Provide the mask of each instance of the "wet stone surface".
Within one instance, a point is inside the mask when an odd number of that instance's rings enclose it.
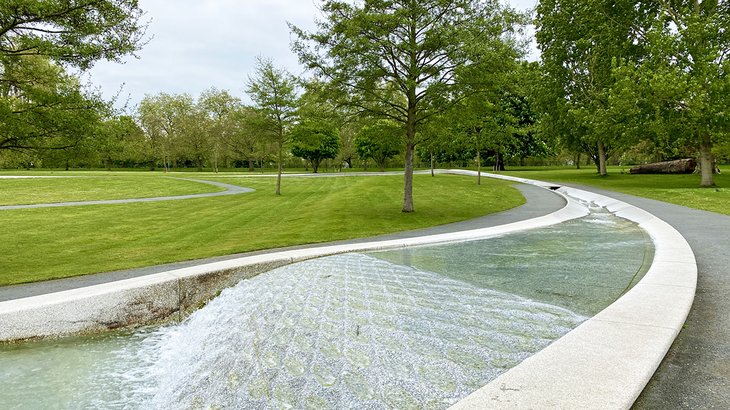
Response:
[[[154,355],[151,383],[158,386],[155,394],[144,399],[147,403],[160,407],[283,408],[446,408],[536,352],[583,321],[584,317],[564,309],[532,301],[513,295],[481,288],[432,273],[394,264],[363,254],[349,254],[324,258],[278,269],[229,289],[182,325],[160,330],[144,341],[146,351]]]
[[[530,299],[563,307],[584,315],[593,316],[612,303],[641,279],[651,263],[654,253],[653,244],[646,234],[634,223],[618,218],[600,208],[594,208],[590,216],[541,229],[511,234],[507,236],[447,245],[414,247],[374,253],[377,257],[396,263],[442,274],[450,278],[469,283],[479,288],[487,288],[520,295]]]

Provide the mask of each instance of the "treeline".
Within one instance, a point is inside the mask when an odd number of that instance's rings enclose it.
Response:
[[[414,166],[433,165],[490,166],[500,170],[507,164],[591,164],[604,176],[608,164],[644,162],[692,156],[701,164],[701,185],[712,185],[715,160],[728,161],[730,154],[730,6],[728,1],[670,1],[540,0],[532,17],[516,12],[497,1],[449,0],[363,2],[321,1],[322,18],[311,33],[292,26],[293,50],[309,73],[306,79],[297,78],[263,58],[244,86],[251,102],[248,106],[225,90],[210,89],[198,96],[158,94],[146,96],[133,112],[120,116],[66,71],[69,66],[83,70],[99,59],[117,59],[143,46],[144,29],[136,1],[98,1],[86,8],[71,7],[69,2],[51,1],[41,8],[35,2],[15,0],[0,5],[0,166],[182,168],[213,169],[305,166],[317,172],[323,163],[338,168],[402,166],[406,171],[404,210],[411,211],[409,179]],[[538,63],[524,63],[526,44],[518,32],[530,21],[536,25],[536,39],[543,59]]]
[[[130,115],[112,116],[110,108],[100,102],[97,111],[81,111],[94,116],[85,119],[83,128],[75,128],[73,136],[65,140],[60,134],[56,141],[60,149],[42,147],[1,151],[0,168],[134,168],[154,170],[193,169],[201,170],[244,169],[250,171],[275,168],[278,160],[277,142],[278,132],[268,121],[266,109],[259,105],[247,105],[228,91],[211,88],[195,98],[187,94],[148,94]],[[259,60],[255,77],[247,84],[251,99],[257,98],[256,93],[280,93],[286,97],[278,103],[288,111],[276,114],[282,117],[283,167],[311,169],[315,173],[325,162],[331,170],[354,169],[379,169],[403,166],[403,127],[395,121],[357,112],[346,105],[337,105],[328,86],[315,80],[297,79],[266,60]],[[446,112],[418,137],[422,142],[417,152],[418,166],[474,166],[477,155],[496,169],[504,169],[505,163],[524,164],[529,160],[543,162],[555,155],[546,142],[537,138],[535,131],[535,114],[530,108],[526,95],[505,92],[491,109],[469,106],[477,101],[467,101]],[[263,90],[255,87],[266,73],[290,84],[289,90]],[[537,66],[522,64],[520,71],[534,71]],[[463,115],[466,109],[473,110],[469,125]],[[482,113],[495,121],[486,126]],[[477,142],[474,132],[482,134]]]

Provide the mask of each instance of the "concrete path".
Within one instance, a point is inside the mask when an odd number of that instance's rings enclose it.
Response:
[[[730,409],[730,216],[698,210],[654,200],[583,186],[574,186],[581,189],[603,194],[642,208],[669,223],[685,237],[696,256],[698,267],[698,283],[694,303],[683,329],[652,379],[634,405],[634,409]]]
[[[348,243],[363,243],[375,240],[381,240],[407,238],[435,234],[502,225],[549,214],[563,208],[566,203],[562,197],[544,189],[529,185],[518,184],[514,186],[519,189],[527,200],[526,204],[511,210],[470,220],[428,228],[395,233],[374,237],[332,242],[324,244],[296,246],[278,250],[310,248]],[[0,302],[10,300],[73,289],[158,273],[175,269],[208,263],[239,258],[245,256],[272,252],[269,250],[175,263],[143,268],[81,276],[72,278],[34,283],[0,287]]]
[[[0,206],[0,211],[8,210],[27,209],[62,207],[96,205],[125,204],[143,202],[154,202],[200,198],[234,195],[245,193],[253,192],[253,189],[212,181],[181,178],[174,178],[177,179],[195,182],[220,187],[226,189],[226,191],[186,195],[142,198],[107,200],[83,201],[36,204],[30,205],[12,205]],[[52,177],[32,177],[34,178],[54,178]],[[10,179],[10,177],[6,177],[5,179]],[[22,177],[23,179],[31,177]]]

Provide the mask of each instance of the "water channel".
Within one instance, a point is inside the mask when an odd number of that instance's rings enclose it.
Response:
[[[654,254],[650,239],[634,224],[615,217],[601,209],[593,209],[589,216],[550,227],[474,241],[376,252],[335,255],[286,266],[244,281],[229,289],[181,323],[96,336],[71,338],[0,346],[0,402],[5,409],[44,408],[163,408],[427,408],[444,409],[551,343],[617,299],[643,276]]]

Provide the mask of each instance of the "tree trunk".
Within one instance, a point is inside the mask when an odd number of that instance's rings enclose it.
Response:
[[[413,172],[414,146],[413,141],[406,144],[405,155],[404,189],[404,198],[403,213],[409,213],[414,212],[413,195]]]
[[[576,169],[580,170],[581,168],[581,163],[580,165],[581,158],[581,154],[580,152],[576,154],[575,161]]]
[[[713,159],[712,148],[712,143],[709,134],[701,137],[700,145],[699,160],[701,175],[701,187],[711,187],[715,185],[714,181],[715,163]]]
[[[277,175],[276,190],[275,195],[280,196],[281,194],[281,181],[283,164],[283,145],[280,144],[278,148]]]
[[[476,155],[477,171],[477,185],[481,185],[481,160],[479,138],[480,131],[474,130],[473,130],[475,134]]]
[[[318,173],[318,169],[320,164],[320,161],[318,160],[312,160],[311,164],[312,162],[313,173]]]
[[[504,161],[503,157],[498,150],[497,152],[496,150],[495,159],[495,163],[493,169],[495,171],[504,171],[505,169]]]
[[[476,159],[477,165],[477,184],[480,185],[481,185],[481,157],[478,145],[477,146],[477,155]]]
[[[600,176],[607,176],[607,160],[605,148],[603,141],[599,140],[597,145],[598,149],[598,172]]]
[[[255,162],[256,161],[252,158],[249,158],[248,161],[248,172],[254,172]]]
[[[404,175],[404,199],[402,212],[406,213],[410,213],[415,211],[413,200],[413,184],[414,156],[416,140],[417,110],[416,88],[410,88],[407,93],[408,101],[408,106],[406,123],[405,148]]]
[[[691,174],[695,172],[697,167],[697,162],[693,159],[681,159],[679,160],[667,161],[641,165],[632,167],[629,172],[632,174]]]
[[[435,175],[435,164],[433,151],[431,151],[430,154],[430,160],[431,176],[434,177]]]

